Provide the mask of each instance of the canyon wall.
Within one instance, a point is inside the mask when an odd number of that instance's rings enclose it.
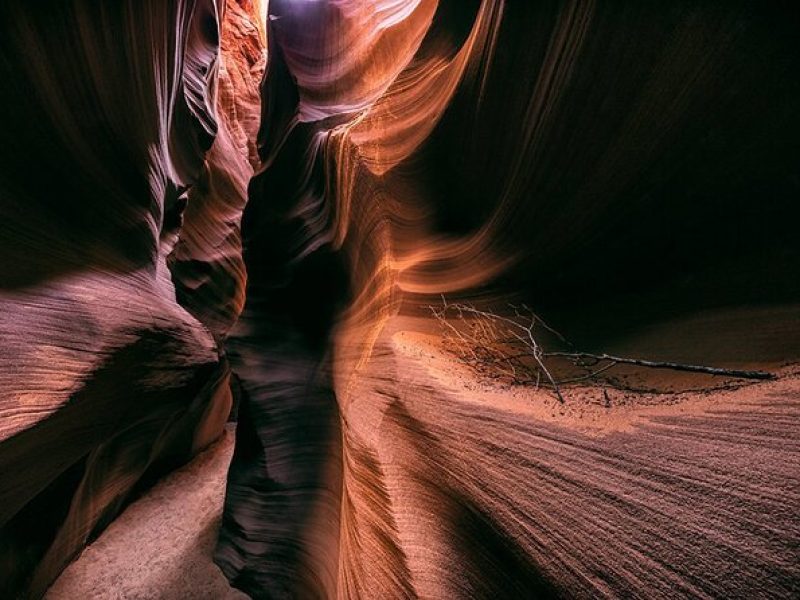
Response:
[[[3,133],[0,180],[0,339],[0,474],[0,596],[38,597],[76,553],[114,518],[127,501],[156,477],[182,463],[219,436],[231,410],[230,370],[219,342],[241,308],[244,281],[237,227],[253,162],[258,113],[258,87],[264,67],[263,36],[257,6],[208,0],[103,2],[77,0],[53,3],[6,2],[0,7]]]
[[[471,293],[500,302],[521,297],[556,321],[559,329],[588,347],[624,348],[641,356],[739,364],[772,364],[800,357],[796,268],[800,249],[790,224],[797,218],[797,62],[784,6],[680,2],[658,7],[634,2],[360,1],[304,2],[272,0],[268,11],[269,65],[262,89],[261,168],[252,179],[242,225],[248,281],[245,307],[227,345],[242,387],[242,404],[216,561],[234,585],[257,597],[416,597],[437,589],[472,597],[495,597],[537,589],[544,595],[557,594],[527,561],[533,552],[478,510],[478,490],[456,496],[444,483],[452,473],[473,477],[457,456],[437,462],[450,448],[428,449],[428,424],[411,418],[411,374],[397,365],[376,373],[374,365],[393,365],[382,331],[393,316],[437,300],[439,294]],[[400,530],[401,509],[428,515],[431,550],[409,547]],[[509,481],[496,500],[528,507],[508,519],[532,531],[530,497],[514,499]],[[591,577],[576,575],[574,592],[599,591]],[[390,490],[397,472],[404,472],[408,489]],[[495,561],[480,548],[484,542],[506,558]],[[417,398],[440,399],[420,383]],[[443,432],[460,427],[443,415]],[[389,457],[408,458],[408,473]]]
[[[562,506],[570,488],[547,469],[576,451],[568,476],[578,478],[605,446],[483,407],[463,406],[436,392],[418,364],[396,358],[386,337],[393,319],[446,295],[470,294],[499,303],[522,297],[578,343],[659,358],[772,366],[800,358],[798,266],[798,61],[788,3],[706,2],[507,2],[503,0],[272,0],[267,7],[246,0],[68,1],[0,5],[0,104],[4,144],[0,145],[0,579],[0,595],[40,597],[62,567],[144,487],[218,437],[236,395],[241,402],[216,561],[233,584],[256,597],[374,597],[548,595],[640,590],[636,577],[656,585],[702,586],[703,564],[617,572],[605,582],[581,570],[597,556],[580,552],[605,534],[624,560],[637,545],[641,519],[631,515],[627,531],[583,530]],[[549,457],[552,442],[560,445],[536,472],[554,495],[547,513],[520,480],[532,480],[532,451]],[[689,530],[647,555],[657,565],[675,547],[725,563],[712,547],[694,548]],[[624,457],[625,439],[620,439],[615,474],[622,483],[645,470]],[[786,592],[793,573],[781,563],[765,576]],[[742,583],[730,574],[702,589],[720,594]],[[788,416],[776,412],[765,437],[784,435]],[[710,456],[728,434],[722,432],[697,454]],[[755,487],[745,516],[761,519]],[[778,468],[768,476],[777,487],[790,478]],[[603,486],[592,480],[572,494]],[[597,507],[588,491],[584,510]]]

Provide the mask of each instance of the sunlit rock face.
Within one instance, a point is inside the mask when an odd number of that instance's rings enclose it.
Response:
[[[237,225],[251,171],[258,114],[257,88],[264,62],[263,37],[255,7],[209,0],[102,2],[76,0],[49,4],[8,2],[0,8],[3,132],[0,178],[0,339],[0,479],[0,597],[39,597],[68,561],[117,514],[134,491],[216,439],[230,412],[229,370],[218,343],[240,309],[243,282]],[[186,290],[200,290],[187,302]]]
[[[244,301],[245,272],[242,257],[239,225],[247,196],[247,185],[259,160],[256,148],[256,137],[260,121],[260,86],[266,61],[264,31],[252,3],[231,1],[227,3],[222,27],[220,51],[221,57],[216,87],[219,129],[196,181],[188,192],[178,241],[168,261],[176,287],[178,302],[200,321],[219,339],[224,338],[238,316]]]
[[[272,0],[268,24],[269,62],[262,90],[261,165],[251,182],[242,224],[248,281],[245,308],[227,344],[244,392],[216,561],[234,585],[257,597],[585,597],[671,594],[746,595],[768,585],[780,597],[791,596],[790,533],[770,542],[742,530],[741,541],[716,546],[714,510],[763,526],[772,518],[797,531],[776,505],[757,509],[758,485],[742,482],[744,504],[730,512],[731,499],[706,487],[714,467],[702,458],[721,451],[748,482],[752,472],[721,439],[743,440],[737,419],[713,422],[688,457],[682,437],[666,424],[633,441],[623,436],[604,443],[445,393],[426,377],[423,365],[397,355],[393,317],[404,303],[427,303],[442,293],[482,292],[489,297],[523,296],[579,342],[686,360],[773,363],[798,357],[797,239],[790,224],[797,216],[797,62],[791,29],[780,7],[756,8],[740,3],[674,3],[658,7],[639,3],[458,1],[314,2]],[[798,408],[794,402],[763,418],[765,438],[777,439]],[[796,473],[782,467],[762,474],[788,503]],[[705,480],[700,489],[676,484],[665,501],[659,472]],[[797,445],[765,445],[795,461]],[[747,562],[764,540],[772,549]]]

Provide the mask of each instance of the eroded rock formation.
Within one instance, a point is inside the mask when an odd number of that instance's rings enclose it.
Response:
[[[265,58],[256,7],[202,0],[104,3],[78,0],[61,3],[6,3],[0,8],[3,129],[0,182],[0,248],[0,334],[3,344],[0,366],[0,596],[39,597],[68,561],[118,513],[139,487],[191,456],[219,436],[230,410],[229,369],[218,342],[241,309],[243,280],[238,224],[250,172],[258,107],[257,88]],[[188,188],[191,207],[184,216]]]
[[[217,560],[234,585],[257,597],[466,597],[583,596],[664,593],[725,595],[770,584],[778,597],[790,594],[792,573],[784,569],[793,533],[774,541],[772,557],[717,578],[725,557],[714,548],[714,510],[728,511],[724,528],[737,529],[728,496],[711,494],[701,511],[696,488],[674,484],[675,508],[646,493],[667,470],[658,453],[683,456],[680,473],[708,473],[708,463],[681,455],[680,439],[663,432],[599,443],[519,419],[519,409],[482,408],[416,373],[416,360],[398,354],[392,335],[403,328],[394,317],[402,302],[471,289],[521,291],[584,343],[624,344],[650,356],[748,363],[798,357],[797,335],[796,240],[787,229],[765,225],[773,214],[796,215],[797,181],[785,166],[798,163],[791,131],[798,131],[790,31],[777,7],[679,3],[659,8],[632,2],[509,3],[500,1],[296,2],[270,2],[268,74],[264,82],[260,147],[263,166],[251,182],[243,223],[248,281],[246,307],[227,345],[244,390]],[[656,513],[697,523],[697,539],[682,529],[654,543],[627,535],[631,530],[648,531]],[[782,436],[782,419],[793,419],[798,407],[775,400],[776,422],[764,415],[765,436]],[[709,424],[701,446],[740,435],[739,420]],[[795,475],[789,468],[767,475],[782,501],[793,502]],[[742,529],[740,542],[726,546],[729,556],[745,556],[760,543]],[[747,506],[762,492],[742,481]],[[771,206],[753,213],[755,192]],[[603,496],[570,511],[584,494]],[[767,524],[742,507],[742,521]],[[639,457],[625,461],[623,448],[635,446]],[[764,514],[779,519],[777,505],[764,506]],[[796,443],[783,449],[795,466]],[[591,479],[598,468],[615,483]],[[597,520],[605,511],[617,515],[609,523]],[[574,451],[579,464],[561,463]]]
[[[216,561],[232,584],[256,598],[735,596],[796,595],[800,462],[797,372],[770,384],[641,408],[621,395],[601,406],[557,403],[541,389],[520,403],[518,390],[489,388],[447,360],[417,308],[444,294],[472,294],[491,304],[522,297],[580,344],[671,359],[777,368],[800,358],[797,216],[798,65],[790,7],[739,2],[507,2],[503,0],[272,0],[267,7],[247,0],[71,0],[59,3],[5,2],[0,8],[0,105],[6,144],[0,145],[0,579],[0,595],[39,597],[62,568],[137,492],[219,436],[235,395],[241,399]],[[587,429],[584,412],[600,424]]]

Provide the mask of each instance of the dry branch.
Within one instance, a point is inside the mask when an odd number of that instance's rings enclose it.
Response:
[[[595,354],[583,352],[546,352],[544,357],[560,357],[576,359],[592,359],[598,361],[610,361],[614,364],[627,364],[649,368],[702,373],[718,376],[726,376],[736,378],[766,380],[774,379],[775,375],[769,372],[753,370],[742,370],[678,363],[666,361],[654,361],[614,356],[606,354]]]
[[[772,380],[775,375],[762,371],[742,370],[650,360],[576,351],[544,351],[536,335],[537,327],[555,336],[559,343],[571,347],[570,343],[559,333],[548,325],[526,305],[509,305],[514,314],[513,317],[504,316],[463,303],[448,303],[443,295],[441,307],[429,306],[433,315],[442,326],[446,343],[462,361],[489,377],[505,379],[514,384],[539,386],[543,384],[551,388],[561,403],[565,402],[560,386],[594,379],[603,373],[621,364],[625,364],[654,369],[665,369],[744,379]],[[589,371],[582,375],[565,379],[557,379],[545,362],[555,358],[569,360],[574,366]]]

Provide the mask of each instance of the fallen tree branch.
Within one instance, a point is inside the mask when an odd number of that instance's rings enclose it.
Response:
[[[766,380],[774,379],[775,375],[769,372],[754,370],[741,370],[695,365],[663,361],[655,361],[621,357],[605,354],[596,354],[584,352],[545,352],[544,357],[560,357],[574,359],[591,359],[597,361],[608,361],[619,364],[627,364],[656,369],[666,369],[679,371],[703,373],[719,376],[727,376],[736,378]]]
[[[443,308],[439,309],[429,306],[433,314],[442,324],[455,333],[458,343],[467,354],[471,354],[474,360],[506,361],[512,378],[517,379],[517,365],[495,347],[499,334],[497,324],[507,325],[507,332],[530,351],[526,357],[535,360],[537,368],[537,388],[540,375],[544,375],[560,402],[565,403],[558,384],[542,360],[543,352],[533,334],[533,329],[538,322],[560,337],[558,333],[551,329],[534,313],[525,307],[530,313],[530,322],[526,325],[512,319],[477,309],[470,305],[460,303],[448,305],[446,298],[442,295]],[[462,321],[465,313],[478,317],[470,335],[465,335],[447,321],[447,311],[453,309]],[[478,347],[488,350],[488,357],[479,358],[475,352]],[[516,315],[520,316],[519,309],[512,305]],[[480,341],[489,339],[489,345]],[[473,344],[472,348],[462,346]]]
[[[446,342],[463,361],[491,378],[505,378],[516,385],[533,385],[537,388],[543,383],[551,388],[560,402],[565,402],[559,386],[590,380],[621,364],[653,369],[664,369],[744,379],[769,380],[776,376],[765,371],[732,369],[616,356],[577,351],[544,351],[535,334],[535,328],[539,326],[557,338],[557,342],[572,348],[572,344],[525,305],[508,305],[515,312],[513,317],[504,316],[463,303],[449,303],[442,295],[442,307],[428,307],[442,326]],[[554,376],[546,361],[558,358],[569,360],[575,367],[589,372],[562,380]],[[458,322],[454,325],[448,317]]]

